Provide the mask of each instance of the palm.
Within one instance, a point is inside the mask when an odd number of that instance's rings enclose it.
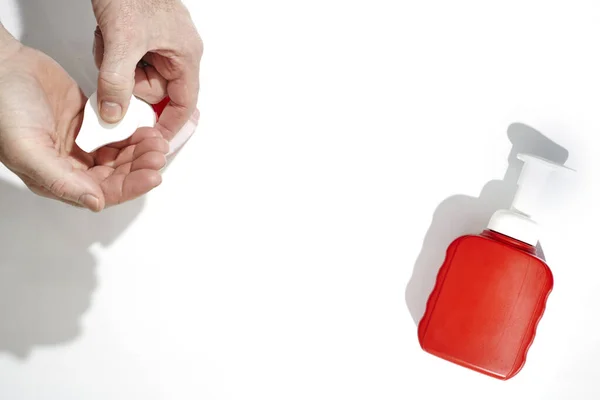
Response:
[[[168,145],[157,130],[149,129],[138,130],[133,137],[126,141],[102,148],[92,154],[83,153],[74,143],[81,124],[86,99],[75,82],[57,63],[44,54],[29,48],[23,48],[2,65],[2,69],[14,67],[9,79],[0,79],[0,130],[2,134],[0,149],[12,162],[7,163],[13,169],[34,192],[49,197],[56,197],[57,188],[50,185],[69,185],[72,181],[85,186],[108,206],[134,198],[147,192],[160,183],[159,171],[165,164],[165,155]],[[59,163],[66,177],[50,184],[40,182],[36,177],[36,168],[45,168],[39,162],[29,163],[27,159],[36,157],[42,160],[52,159],[54,163]]]

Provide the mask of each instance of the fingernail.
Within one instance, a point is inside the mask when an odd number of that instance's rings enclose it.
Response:
[[[80,199],[80,204],[94,211],[98,211],[99,207],[99,199],[93,195],[87,194]]]
[[[119,104],[112,102],[106,101],[102,101],[101,108],[100,112],[103,119],[108,122],[118,122],[122,117],[122,108]]]

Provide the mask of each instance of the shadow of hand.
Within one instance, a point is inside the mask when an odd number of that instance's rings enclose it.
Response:
[[[30,47],[40,50],[58,62],[79,85],[86,96],[90,96],[97,86],[97,71],[92,53],[94,34],[96,22],[90,1],[56,0],[18,0],[23,29],[20,39],[22,43]]]
[[[144,203],[142,198],[106,210],[100,214],[94,214],[32,195],[29,191],[6,182],[0,179],[0,352],[24,358],[37,347],[65,344],[79,336],[81,316],[89,309],[92,294],[96,285],[96,261],[89,247],[95,243],[110,245],[140,213]],[[79,85],[87,96],[96,89],[97,72],[91,52],[96,24],[90,2],[69,0],[17,0],[22,21],[21,43],[42,51],[58,62]]]
[[[91,296],[96,285],[95,271],[96,262],[89,248],[93,243],[110,244],[141,211],[142,202],[135,201],[99,214],[94,214],[32,195],[29,191],[0,180],[0,236],[2,243],[0,254],[0,352],[5,352],[24,359],[37,346],[57,345],[69,342],[78,336],[81,317],[90,306]]]

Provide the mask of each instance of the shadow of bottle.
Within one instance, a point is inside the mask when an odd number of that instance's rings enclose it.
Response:
[[[485,229],[491,217],[496,210],[509,208],[516,192],[518,180],[523,163],[516,158],[519,153],[527,153],[539,156],[563,165],[568,158],[568,151],[531,127],[520,123],[513,123],[508,128],[508,137],[512,144],[512,148],[508,158],[508,167],[502,180],[494,180],[487,183],[482,190],[478,198],[462,195],[451,196],[443,201],[434,212],[432,223],[425,237],[421,251],[414,266],[413,273],[405,292],[405,300],[413,321],[417,324],[424,313],[428,297],[433,289],[438,271],[445,258],[446,250],[453,240],[463,235],[479,233]],[[542,247],[538,244],[538,255],[545,258]]]
[[[79,335],[81,317],[89,309],[96,282],[96,261],[90,249],[93,244],[110,245],[142,211],[145,200],[139,199],[95,214],[34,195],[29,191],[0,179],[0,351],[24,360],[36,347],[61,345],[72,341]],[[21,40],[24,44],[42,51],[56,60],[78,83],[88,96],[95,88],[97,74],[92,55],[93,33],[96,25],[90,2],[67,0],[18,0],[22,26]]]

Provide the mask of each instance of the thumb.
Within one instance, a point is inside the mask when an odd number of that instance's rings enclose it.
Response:
[[[103,120],[109,123],[115,123],[121,120],[126,112],[133,92],[135,81],[135,73],[136,67],[140,59],[144,56],[145,52],[142,46],[133,44],[125,35],[117,34],[111,35],[102,35],[101,42],[104,51],[103,52],[98,79],[98,109]]]
[[[93,211],[99,211],[103,209],[105,205],[104,195],[99,185],[88,175],[84,171],[75,169],[67,160],[58,158],[50,154],[44,154],[37,157],[27,168],[20,168],[28,178],[25,183],[30,180],[45,192],[52,197],[67,203],[75,203],[80,205]]]

